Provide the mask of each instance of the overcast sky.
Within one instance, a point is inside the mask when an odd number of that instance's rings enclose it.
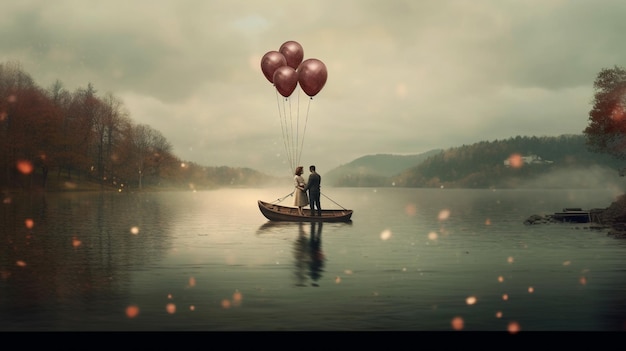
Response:
[[[375,0],[258,1],[112,0],[100,1],[68,0],[29,0],[4,2],[0,14],[0,61],[17,61],[44,89],[59,79],[70,92],[91,83],[102,97],[109,91],[122,100],[132,120],[160,131],[172,144],[178,158],[208,166],[248,167],[272,174],[290,176],[279,107],[288,105],[290,117],[306,123],[306,131],[297,133],[302,143],[301,165],[317,164],[320,174],[367,154],[410,154],[518,136],[552,136],[581,133],[587,125],[595,78],[600,69],[625,66],[626,0],[443,0],[421,1]],[[262,56],[292,39],[304,48],[304,59],[317,58],[325,64],[329,73],[325,87],[311,100],[298,88],[287,101],[278,95],[273,85],[263,76],[260,66]]]

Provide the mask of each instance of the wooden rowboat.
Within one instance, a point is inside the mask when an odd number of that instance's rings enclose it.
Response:
[[[350,222],[353,211],[348,209],[322,209],[321,216],[310,214],[310,209],[303,209],[304,215],[299,215],[297,207],[284,206],[270,203],[258,200],[258,205],[261,212],[266,218],[272,221],[310,222],[316,221],[327,222]]]

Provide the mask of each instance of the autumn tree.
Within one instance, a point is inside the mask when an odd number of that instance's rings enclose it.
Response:
[[[615,66],[614,68],[608,69],[602,69],[599,73],[594,83],[595,94],[594,95],[593,106],[589,113],[589,123],[584,132],[588,149],[593,152],[609,154],[619,159],[626,159],[626,72],[622,67]]]

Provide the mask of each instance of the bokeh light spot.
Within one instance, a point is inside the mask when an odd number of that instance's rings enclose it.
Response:
[[[504,277],[503,276],[499,276],[498,278],[498,282],[502,283],[504,281]]]
[[[26,228],[31,229],[34,227],[34,222],[31,218],[25,220],[25,224]]]
[[[127,307],[125,312],[127,317],[130,318],[135,318],[139,313],[139,307],[135,305],[131,305]]]
[[[432,232],[428,233],[428,239],[434,241],[436,241],[438,238],[438,234],[435,232]]]
[[[170,314],[174,314],[176,311],[176,305],[173,303],[168,303],[166,306],[166,311]]]
[[[500,319],[501,317],[502,319],[503,313],[501,311],[497,311],[496,314],[496,318]]]
[[[510,255],[507,259],[507,262],[511,264],[514,262],[514,258],[511,256]]]
[[[387,240],[391,238],[392,234],[391,230],[387,229],[385,230],[383,230],[380,235],[381,240]]]
[[[513,153],[515,154],[510,155],[508,159],[509,165],[514,168],[521,168],[523,165],[523,159],[521,155],[517,153]]]
[[[519,323],[514,321],[513,321],[509,323],[507,329],[509,333],[514,334],[518,333],[521,329]]]
[[[237,291],[236,290],[233,294],[233,306],[240,306],[242,302],[243,298],[243,296],[241,292]]]
[[[74,237],[72,239],[72,245],[74,248],[78,248],[82,243],[78,238]]]
[[[505,301],[508,301],[509,298],[508,293],[507,295],[506,293],[502,295],[502,299]]]
[[[27,265],[25,261],[21,260],[17,260],[19,261],[16,261],[16,265],[19,267],[25,267]]]
[[[195,277],[191,277],[189,278],[188,287],[195,287],[196,283],[196,281]]]
[[[335,283],[338,284],[342,283],[341,282],[341,277],[337,276],[335,279]]]
[[[231,302],[227,299],[223,299],[221,302],[221,304],[222,308],[227,309],[231,307]]]
[[[450,215],[450,211],[446,209],[444,209],[440,211],[438,215],[438,219],[441,221],[447,220],[448,219]]]
[[[16,166],[19,172],[25,175],[26,175],[30,174],[33,170],[34,168],[31,162],[27,160],[18,160]]]
[[[462,330],[464,327],[464,321],[462,317],[458,316],[455,316],[451,321],[451,325],[453,330]]]
[[[466,298],[466,301],[467,305],[473,305],[477,302],[477,298],[474,296],[470,296]]]
[[[533,293],[534,291],[534,287],[530,286],[528,289],[529,294],[530,293]]]
[[[139,228],[136,226],[132,226],[130,230],[131,234],[136,235],[139,233]]]

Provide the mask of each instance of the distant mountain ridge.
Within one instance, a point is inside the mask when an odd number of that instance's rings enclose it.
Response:
[[[409,155],[382,154],[363,156],[349,163],[331,170],[325,176],[325,182],[328,186],[347,187],[427,187],[478,188],[557,187],[588,188],[606,185],[610,181],[619,183],[618,173],[624,166],[622,161],[605,154],[593,153],[587,149],[585,135],[563,135],[554,137],[516,137],[502,140],[486,141],[445,149],[435,149],[421,154]],[[512,167],[510,163],[511,157],[542,160],[542,162],[532,162],[521,167]]]
[[[334,186],[360,186],[353,182],[358,179],[360,183],[363,180],[375,181],[377,179],[387,179],[392,176],[397,175],[404,171],[420,164],[430,157],[443,152],[443,149],[434,149],[423,153],[407,155],[383,154],[369,155],[363,156],[329,171],[324,176],[327,183]]]

